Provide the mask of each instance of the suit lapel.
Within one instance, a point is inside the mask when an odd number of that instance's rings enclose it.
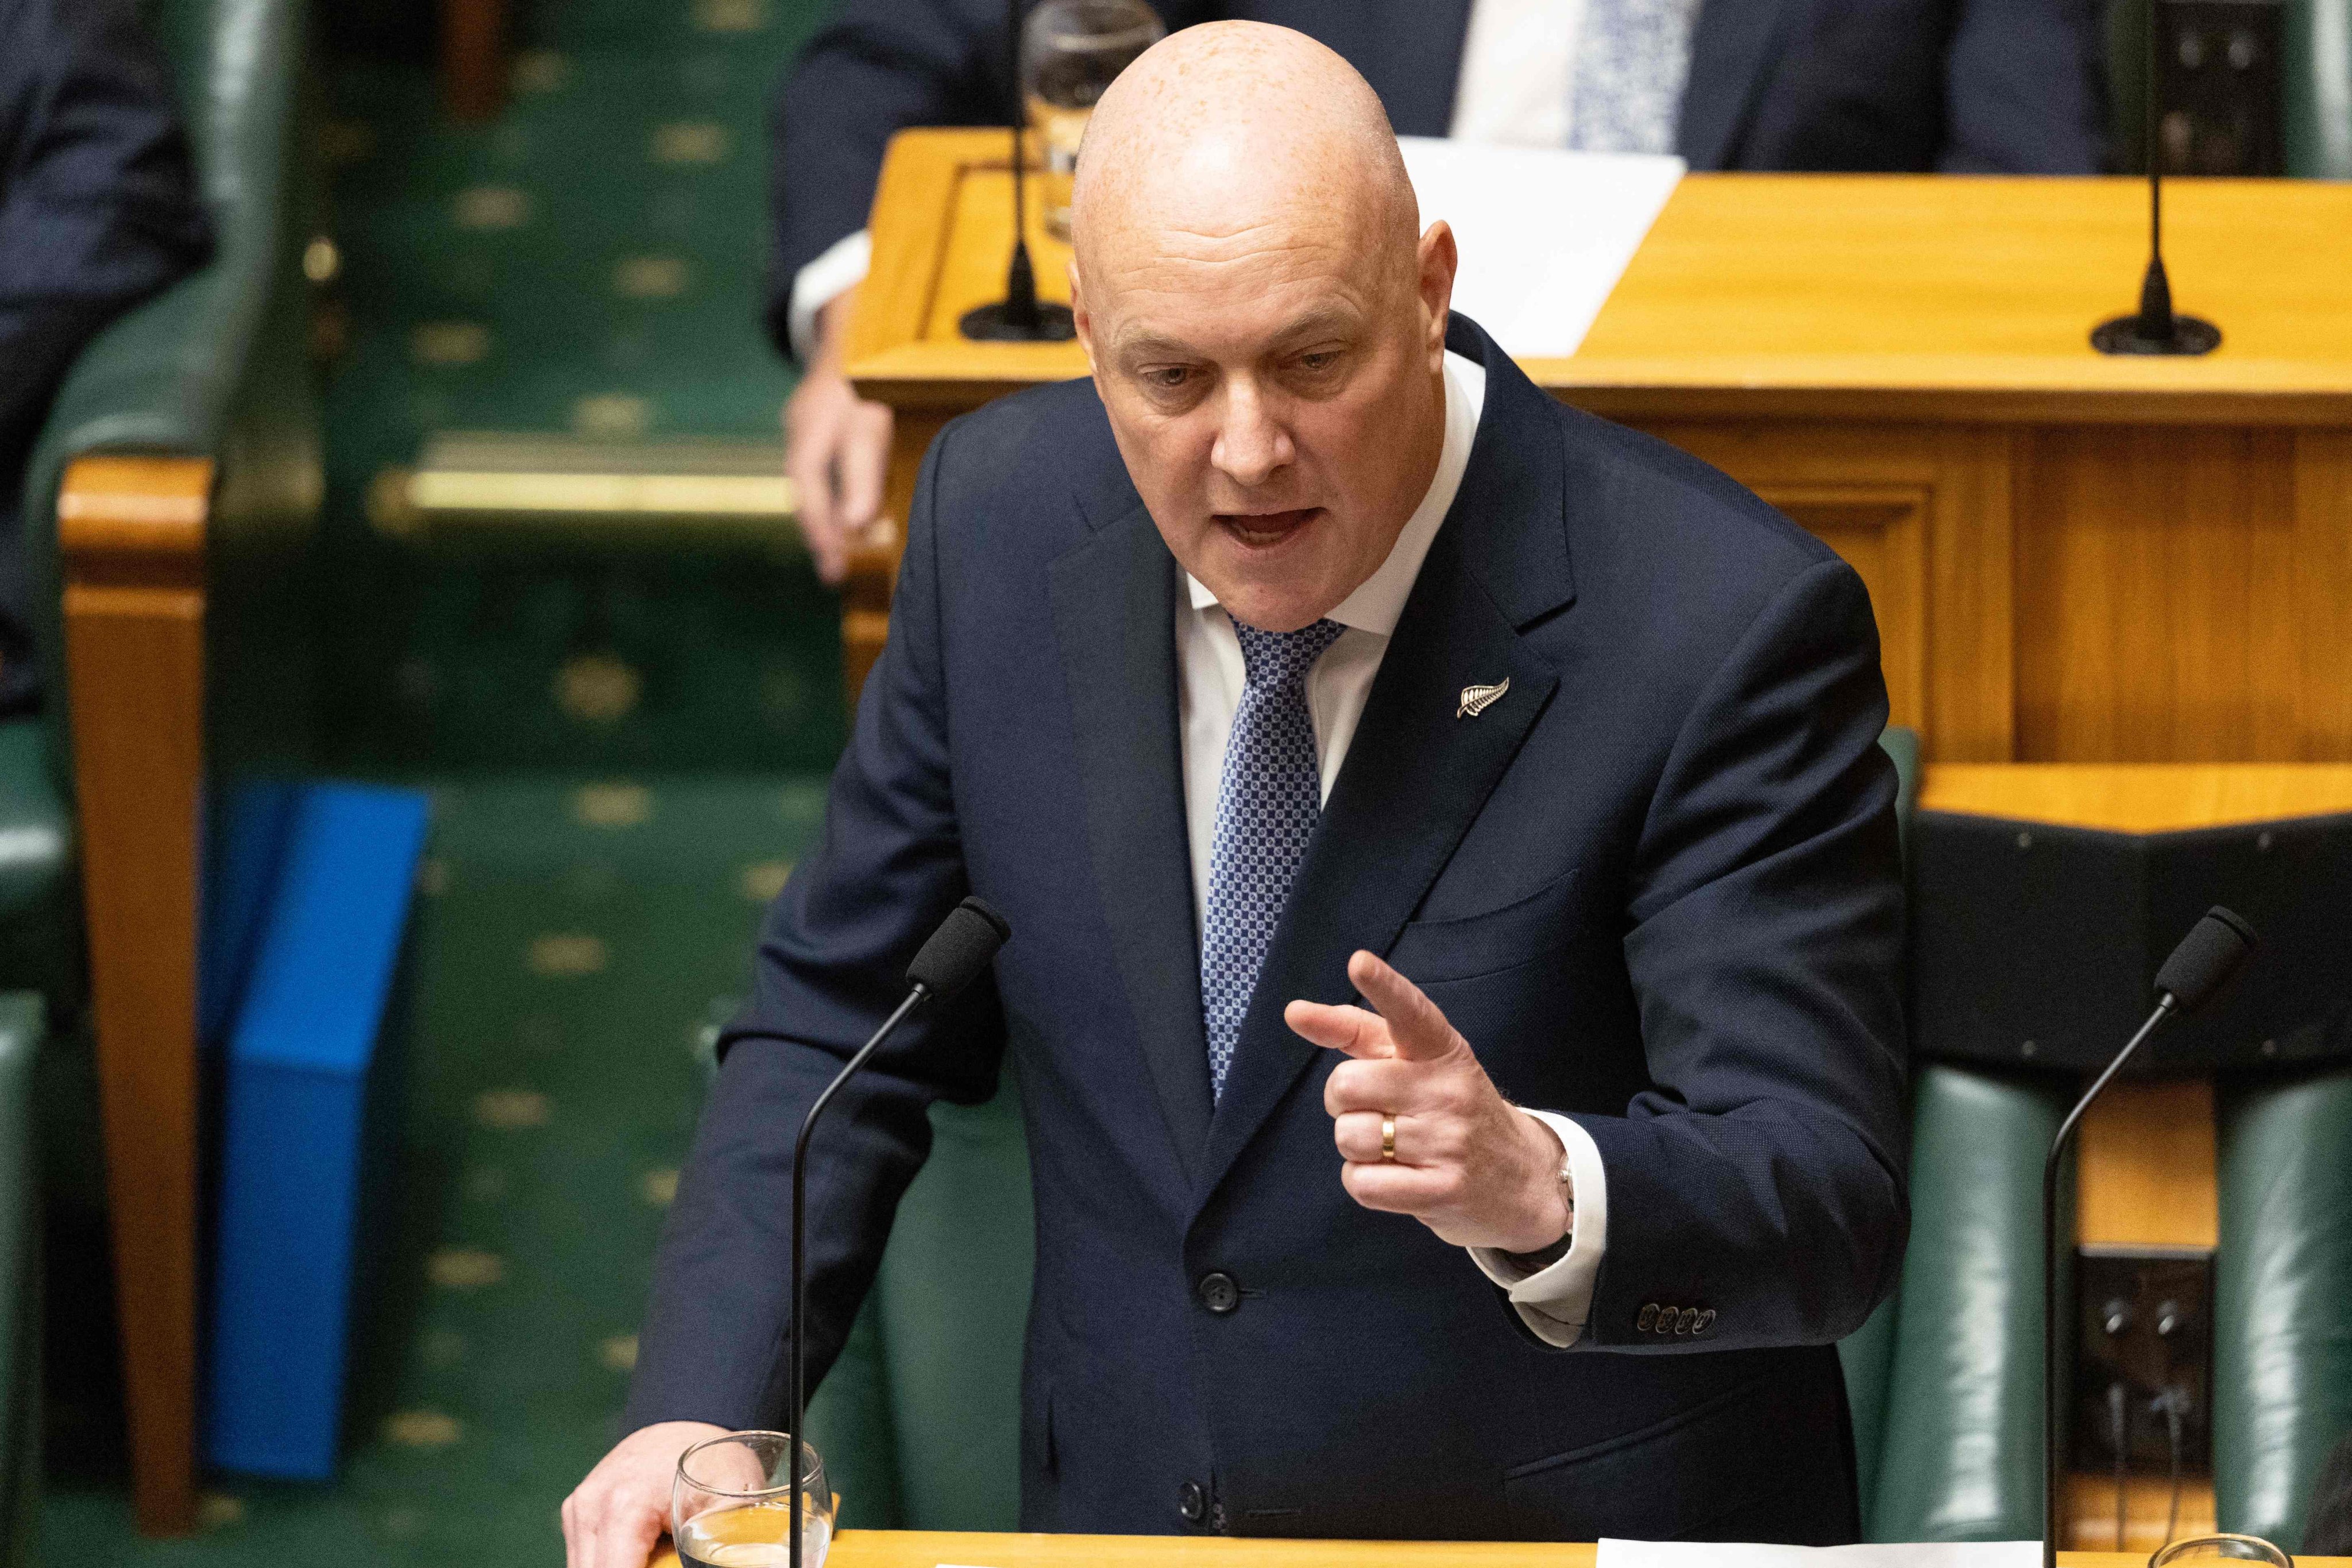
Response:
[[[1048,569],[1055,632],[1072,702],[1093,868],[1151,1082],[1188,1182],[1197,1175],[1212,1107],[1198,981],[1197,943],[1182,783],[1173,641],[1175,566],[1147,511],[1138,502]]]
[[[1463,486],[1429,552],[1396,630],[1269,949],[1209,1131],[1204,1168],[1194,1190],[1203,1203],[1320,1050],[1286,1028],[1281,1011],[1293,997],[1341,1002],[1354,994],[1344,969],[1357,948],[1387,952],[1559,687],[1560,674],[1531,647],[1517,628],[1558,611],[1573,597],[1564,525],[1562,456],[1557,410],[1479,331],[1457,317],[1448,345],[1483,359],[1489,372],[1486,408]],[[1457,717],[1464,688],[1507,680],[1510,689],[1476,716]]]
[[[1691,63],[1681,112],[1677,148],[1695,170],[1714,170],[1727,167],[1747,129],[1770,64],[1777,58],[1786,27],[1792,19],[1799,0],[1705,0],[1694,31]]]

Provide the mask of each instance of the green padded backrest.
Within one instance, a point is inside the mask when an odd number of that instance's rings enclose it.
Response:
[[[843,1527],[1011,1531],[1018,1523],[1020,1378],[1034,1248],[1034,1206],[1020,1103],[1008,1072],[998,1096],[982,1107],[933,1106],[933,1151],[898,1206],[877,1281],[846,1347],[813,1401],[807,1428],[843,1500]]]
[[[2285,100],[2283,136],[2285,172],[2292,177],[2352,179],[2352,0],[2293,0],[2287,13],[2284,55]]]
[[[0,991],[28,990],[44,994],[59,1016],[71,1016],[81,991],[80,925],[74,877],[72,819],[59,795],[49,763],[46,729],[37,719],[0,722]]]
[[[2213,1454],[2217,1509],[2221,1529],[2252,1533],[2300,1551],[2313,1484],[2331,1447],[2352,1426],[2352,1072],[2339,1068],[2319,1076],[2226,1089],[2218,1104],[2220,1237],[2216,1282]]]
[[[41,1483],[39,1384],[41,1307],[39,1268],[40,1210],[31,1106],[35,1064],[44,1038],[42,1002],[28,993],[0,993],[0,1568],[25,1568],[32,1563]]]
[[[1874,1497],[1865,1521],[1865,1539],[1885,1542],[2041,1539],[2041,1179],[2043,1159],[2065,1108],[2063,1089],[1932,1064],[1916,1072],[1911,1176],[1912,1230],[1901,1283]]]

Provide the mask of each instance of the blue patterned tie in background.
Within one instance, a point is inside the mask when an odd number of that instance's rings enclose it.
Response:
[[[1271,937],[1286,905],[1292,882],[1321,810],[1318,755],[1306,694],[1306,679],[1314,664],[1345,628],[1326,619],[1292,633],[1268,633],[1234,622],[1247,673],[1225,753],[1212,843],[1210,877],[1201,961],[1201,987],[1213,1095],[1220,1095]]]
[[[1681,103],[1688,77],[1691,35],[1699,0],[1589,0],[1576,49],[1569,147],[1584,151],[1658,153],[1674,152]]]

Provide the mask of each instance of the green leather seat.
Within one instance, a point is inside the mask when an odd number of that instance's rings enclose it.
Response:
[[[205,538],[208,626],[205,759],[212,771],[299,760],[309,737],[308,661],[297,636],[311,623],[314,601],[301,566],[321,487],[301,252],[313,191],[299,119],[304,0],[157,0],[142,8],[173,70],[217,247],[212,263],[116,321],[81,353],[59,389],[29,464],[24,538],[36,633],[47,675],[44,717],[0,725],[0,1568],[18,1563],[38,1497],[37,1273],[33,1247],[38,1207],[30,1150],[47,1144],[47,1203],[74,1210],[77,1231],[88,1231],[104,1204],[85,1004],[89,988],[77,863],[55,510],[66,466],[87,453],[131,452],[213,458],[219,477]],[[59,1060],[34,1106],[30,1073],[45,1020]]]
[[[2301,1551],[2313,1485],[2330,1449],[2352,1426],[2352,1072],[2340,1070],[2223,1089],[2217,1104],[2221,1240],[2216,1282],[2214,1471],[2218,1513],[2222,1528],[2260,1535]]]
[[[62,1011],[70,1011],[83,988],[78,903],[72,870],[74,845],[71,816],[57,785],[43,723],[33,718],[0,723],[0,991],[38,992]]]
[[[0,994],[0,1568],[19,1568],[33,1562],[33,1542],[40,1497],[41,1464],[39,1392],[42,1318],[39,1258],[41,1224],[32,1103],[35,1065],[44,1038],[44,1011],[38,996],[21,992]]]

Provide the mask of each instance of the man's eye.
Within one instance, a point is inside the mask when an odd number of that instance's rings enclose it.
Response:
[[[1340,356],[1338,350],[1327,351],[1314,351],[1301,355],[1298,362],[1302,368],[1312,372],[1324,370],[1336,363]]]
[[[1143,377],[1147,384],[1155,389],[1171,391],[1181,389],[1189,379],[1190,372],[1186,367],[1160,367],[1145,372]]]

